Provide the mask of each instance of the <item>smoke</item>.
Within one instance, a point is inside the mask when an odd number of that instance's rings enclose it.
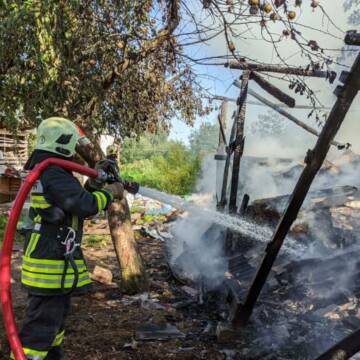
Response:
[[[171,257],[170,261],[178,269],[186,273],[196,282],[201,280],[206,282],[210,286],[217,286],[227,269],[227,264],[225,260],[223,252],[222,231],[218,226],[213,226],[213,219],[209,217],[203,211],[199,211],[195,208],[189,213],[185,213],[183,217],[177,221],[172,230],[175,240],[171,245],[170,252]],[[198,192],[191,196],[191,202],[203,208],[216,211],[216,203],[214,198],[215,190],[216,167],[214,159],[210,156],[204,159],[202,166],[202,176],[199,180],[196,187]]]
[[[311,142],[315,142],[316,138],[312,137],[306,142],[296,144],[290,152],[283,153],[283,147],[286,135],[279,136],[268,134],[259,138],[255,134],[247,139],[245,143],[245,154],[241,161],[239,190],[237,203],[239,205],[244,194],[249,194],[251,201],[259,199],[291,194],[305,164],[302,160],[307,145],[312,146]],[[171,244],[170,255],[173,265],[196,280],[202,279],[214,284],[222,279],[227,266],[224,254],[224,230],[213,225],[214,219],[203,211],[197,211],[195,206],[193,211],[176,222],[172,230],[176,239],[175,243]],[[330,234],[333,230],[326,221],[312,212],[304,211],[300,222],[306,224],[310,229],[310,238],[307,245],[301,244],[295,239],[288,236],[282,249],[292,260],[298,260],[302,258],[321,257],[333,250],[337,245],[331,242]],[[329,157],[333,163],[327,162],[314,181],[311,191],[343,185],[357,185],[359,181],[356,175],[360,169],[360,161],[358,156],[351,152],[337,151]],[[212,155],[203,160],[202,169],[202,176],[197,185],[197,193],[190,198],[193,203],[213,212],[216,210],[216,197],[217,164]],[[287,198],[278,202],[278,212],[283,213],[287,202]],[[263,241],[269,241],[273,232],[269,231],[257,239]],[[231,120],[229,116],[227,128],[229,134]],[[230,184],[232,164],[230,164],[229,182]],[[249,230],[256,232],[256,225]]]
[[[195,282],[204,281],[208,287],[216,287],[223,279],[224,274],[227,270],[227,264],[223,252],[222,236],[224,235],[219,227],[212,227],[211,221],[205,218],[200,214],[192,213],[191,215],[178,221],[173,230],[173,234],[176,240],[171,249],[171,261],[175,268],[188,275]]]

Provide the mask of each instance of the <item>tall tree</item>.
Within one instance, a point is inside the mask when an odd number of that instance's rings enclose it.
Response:
[[[193,131],[190,135],[189,140],[191,149],[193,153],[201,155],[205,155],[214,154],[217,148],[217,143],[219,136],[219,125],[215,124],[204,123],[200,125],[199,129]]]
[[[168,0],[164,15],[164,25],[150,15],[154,10],[153,1],[60,1],[20,0],[0,3],[0,109],[0,122],[9,126],[36,126],[42,118],[55,114],[68,116],[92,132],[106,129],[123,136],[154,129],[160,124],[167,125],[167,121],[175,115],[179,114],[190,123],[200,107],[200,102],[195,97],[191,73],[174,52],[175,38],[171,35],[179,23],[178,0]]]

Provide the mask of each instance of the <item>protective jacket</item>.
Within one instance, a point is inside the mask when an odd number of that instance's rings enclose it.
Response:
[[[90,288],[91,282],[87,268],[80,245],[83,232],[83,223],[84,219],[97,213],[102,210],[107,209],[112,200],[112,195],[104,190],[98,190],[91,193],[85,190],[71,172],[56,166],[49,166],[42,174],[40,178],[34,186],[31,193],[31,206],[28,214],[33,222],[33,229],[26,235],[22,268],[22,283],[32,295],[58,295],[63,294],[72,289],[77,293],[85,292]],[[38,163],[50,157],[60,157],[46,151],[35,150],[27,166],[28,170],[32,168]],[[66,246],[70,239],[71,248],[76,247],[71,256],[71,265],[69,259],[65,254],[67,250]]]

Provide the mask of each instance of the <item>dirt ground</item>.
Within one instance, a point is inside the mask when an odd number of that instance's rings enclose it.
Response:
[[[68,318],[64,348],[70,360],[170,359],[251,360],[313,360],[326,349],[358,328],[360,324],[360,303],[358,295],[344,296],[338,304],[316,304],[309,295],[299,300],[290,285],[290,290],[285,286],[277,288],[267,295],[263,294],[255,309],[252,319],[246,328],[231,333],[217,331],[224,320],[224,314],[216,306],[217,294],[200,305],[196,294],[197,289],[187,287],[173,276],[167,263],[165,244],[161,239],[146,236],[139,225],[135,225],[137,242],[146,266],[151,286],[147,293],[135,295],[121,294],[120,273],[108,229],[106,220],[87,221],[83,247],[91,273],[96,265],[111,270],[113,277],[113,284],[107,285],[94,281],[93,291],[88,295],[73,298],[72,310]],[[20,281],[21,251],[22,243],[16,242],[13,254],[13,283],[12,290],[14,309],[19,327],[23,318],[26,302],[26,294],[21,288]],[[139,339],[139,327],[152,326],[152,333],[165,325],[176,331],[171,339],[159,340],[157,335],[154,339],[146,340]],[[9,349],[0,318],[0,359],[6,359]],[[360,359],[360,355],[352,359]]]
[[[172,304],[189,301],[189,296],[180,289],[182,285],[175,280],[169,271],[164,254],[164,243],[159,240],[143,237],[138,235],[138,244],[145,262],[150,280],[150,287],[147,301],[121,294],[121,289],[115,285],[108,286],[95,282],[93,292],[85,296],[73,298],[72,310],[68,318],[64,348],[68,357],[72,360],[158,359],[226,359],[229,355],[229,346],[222,346],[216,343],[215,334],[204,330],[212,321],[216,322],[217,314],[201,308],[195,302],[177,310]],[[92,234],[98,234],[97,239],[105,239],[95,246],[87,245],[84,252],[87,259],[90,272],[97,265],[110,269],[114,276],[114,282],[119,281],[119,271],[111,242],[103,223],[86,229]],[[150,341],[135,341],[137,327],[146,323],[175,325],[185,336],[180,338],[163,341],[156,340]],[[16,244],[13,259],[13,299],[14,309],[19,325],[25,309],[26,295],[20,285],[21,244]],[[1,328],[1,341],[0,346],[2,360],[8,350],[3,328]]]

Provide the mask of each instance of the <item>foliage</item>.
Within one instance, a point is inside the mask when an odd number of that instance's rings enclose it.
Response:
[[[268,114],[259,114],[257,121],[251,123],[251,134],[257,134],[261,136],[281,135],[287,130],[288,126],[287,122],[284,121],[278,114],[273,111],[268,111]]]
[[[344,10],[349,13],[350,13],[348,19],[349,24],[355,25],[359,25],[360,23],[360,0],[345,0],[343,4]]]
[[[36,145],[36,133],[32,131],[33,132],[28,132],[27,145],[28,154],[31,154],[33,151]]]
[[[146,130],[153,131],[160,125],[166,127],[171,118],[178,116],[190,123],[196,114],[201,112],[201,102],[196,96],[198,89],[193,82],[193,74],[175,52],[176,39],[172,34],[179,22],[178,0],[168,0],[162,9],[158,1],[127,1],[80,0],[64,1],[17,0],[0,2],[0,118],[0,122],[12,131],[17,127],[35,127],[41,119],[53,115],[63,115],[75,120],[88,130],[109,130],[113,133],[123,135],[138,134]],[[164,11],[164,21],[151,17],[157,10]]]
[[[0,217],[0,242],[2,242],[3,238],[6,225],[8,220],[8,216],[2,215]]]
[[[182,144],[173,142],[167,142],[167,149],[165,153],[160,155],[155,152],[149,157],[145,159],[135,161],[121,166],[121,176],[126,179],[130,179],[139,182],[142,186],[146,186],[170,193],[179,195],[183,195],[191,192],[196,180],[198,174],[200,170],[200,161],[199,156],[195,155]]]
[[[166,216],[162,215],[146,215],[148,214],[144,215],[136,221],[137,226],[138,225],[142,225],[146,223],[148,224],[155,223],[155,222],[162,223],[166,221],[167,220]]]
[[[215,124],[204,123],[200,125],[199,129],[193,131],[189,137],[190,147],[192,152],[201,156],[213,153],[216,151],[219,139],[219,125]]]
[[[121,151],[121,163],[125,164],[140,160],[150,159],[155,156],[165,155],[167,153],[170,142],[167,141],[168,134],[164,131],[161,131],[155,134],[147,133],[137,138],[125,138]]]

